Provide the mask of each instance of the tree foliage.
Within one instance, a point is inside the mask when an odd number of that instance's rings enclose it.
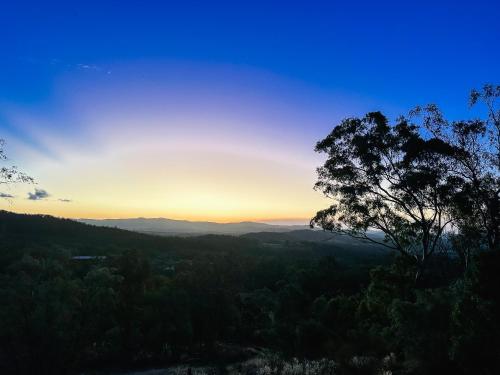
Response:
[[[455,191],[454,179],[449,173],[450,158],[454,151],[448,144],[436,138],[423,139],[417,126],[402,118],[394,125],[389,124],[387,118],[378,112],[368,114],[363,118],[350,118],[343,121],[323,140],[317,143],[316,151],[327,154],[327,160],[318,171],[317,188],[334,201],[330,207],[317,213],[311,223],[324,229],[344,233],[371,241],[378,241],[369,232],[375,230],[384,233],[383,245],[395,250],[407,257],[414,259],[419,267],[423,267],[431,255],[439,249],[444,230],[451,221],[448,210],[450,198]]]
[[[29,176],[25,173],[19,170],[17,166],[7,165],[8,158],[5,152],[5,140],[1,139],[0,140],[0,185],[4,185],[3,186],[14,183],[32,183],[34,182],[33,178]],[[5,198],[12,198],[11,195],[4,192],[0,192],[0,197]]]
[[[470,262],[472,254],[482,249],[498,250],[500,246],[500,110],[498,106],[500,86],[485,85],[482,90],[473,90],[470,96],[470,105],[485,104],[486,111],[483,119],[447,121],[436,105],[414,108],[408,117],[400,117],[393,125],[380,112],[368,113],[364,118],[347,118],[335,127],[329,135],[317,144],[316,151],[327,154],[325,164],[318,169],[316,188],[333,200],[332,206],[318,212],[310,225],[375,242],[379,241],[375,233],[384,233],[384,245],[415,261],[418,279],[426,267],[430,257],[440,250],[456,250],[466,267]]]
[[[417,107],[412,113],[413,117],[420,117],[423,125],[433,136],[450,145],[456,150],[450,170],[460,188],[458,193],[454,195],[451,207],[454,221],[460,233],[464,233],[470,238],[476,236],[476,248],[486,247],[492,250],[500,250],[500,107],[498,101],[500,97],[500,86],[488,84],[480,90],[472,90],[470,97],[471,106],[482,104],[486,111],[484,118],[464,121],[447,121],[437,106],[431,105],[421,108]]]

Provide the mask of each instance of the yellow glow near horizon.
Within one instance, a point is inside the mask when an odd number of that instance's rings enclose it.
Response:
[[[307,221],[329,202],[313,189],[316,167],[321,164],[321,157],[313,152],[314,143],[329,131],[329,127],[338,110],[330,107],[332,102],[343,108],[343,102],[295,83],[291,83],[266,75],[254,79],[255,73],[230,74],[228,78],[219,72],[208,79],[198,79],[195,75],[189,83],[179,80],[174,72],[165,77],[163,67],[160,73],[144,80],[130,78],[140,76],[137,71],[128,69],[96,82],[64,80],[48,105],[55,112],[44,117],[19,109],[2,112],[18,130],[17,134],[5,134],[9,146],[8,153],[22,168],[36,179],[38,186],[14,186],[10,192],[17,197],[12,203],[0,202],[0,208],[19,212],[48,214],[71,218],[109,218],[152,217],[223,222],[246,221]],[[35,201],[25,198],[36,187],[45,189],[51,197]],[[312,105],[309,96],[314,96],[316,104]],[[316,128],[311,128],[311,124],[321,124]]]
[[[52,196],[44,200],[34,201],[19,199],[7,208],[20,212],[43,213],[72,218],[93,218],[166,217],[174,219],[203,220],[222,222],[245,221],[261,221],[301,219],[305,222],[319,209],[325,206],[325,202],[319,193],[312,191],[314,173],[303,168],[233,155],[213,155],[205,155],[205,160],[195,164],[188,160],[178,161],[172,165],[163,167],[160,159],[141,168],[123,156],[123,164],[117,164],[112,160],[103,161],[97,170],[98,161],[76,165],[47,168],[44,179],[44,187]],[[22,197],[32,188],[24,186],[18,192]],[[71,199],[70,203],[61,202],[59,197]]]

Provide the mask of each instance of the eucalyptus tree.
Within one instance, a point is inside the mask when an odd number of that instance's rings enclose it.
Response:
[[[487,84],[480,90],[472,90],[470,97],[470,105],[475,106],[483,103],[483,118],[463,121],[447,121],[437,106],[431,105],[421,108],[417,107],[411,114],[422,119],[422,125],[434,137],[448,144],[455,149],[453,158],[454,162],[450,165],[451,171],[461,188],[453,201],[453,215],[455,223],[462,236],[466,236],[466,240],[476,239],[476,248],[485,248],[491,250],[500,250],[500,108],[499,104],[500,94],[500,85]]]
[[[417,267],[416,280],[420,278],[429,259],[443,245],[443,236],[452,220],[449,211],[450,201],[456,192],[456,180],[449,172],[455,150],[446,142],[436,137],[424,137],[419,127],[402,117],[394,124],[390,124],[386,117],[379,112],[372,112],[361,118],[347,118],[335,127],[326,138],[317,143],[315,151],[327,154],[327,160],[318,170],[318,180],[315,187],[332,200],[332,204],[327,208],[318,212],[311,221],[311,226],[318,226],[324,229],[373,242],[397,251],[405,257],[412,260]],[[379,240],[380,236],[374,235],[370,231],[383,232],[383,240]]]

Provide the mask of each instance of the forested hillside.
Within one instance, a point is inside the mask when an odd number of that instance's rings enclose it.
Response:
[[[291,241],[289,237],[272,240],[257,234],[254,239],[225,236],[178,238],[157,237],[108,228],[101,228],[47,216],[24,215],[2,212],[0,293],[3,303],[0,309],[0,351],[2,373],[54,374],[89,369],[123,369],[191,363],[229,363],[265,353],[281,353],[281,357],[332,358],[339,373],[359,373],[380,368],[433,372],[477,368],[479,360],[487,369],[496,366],[498,334],[495,316],[498,311],[498,269],[500,260],[495,253],[482,255],[462,279],[459,262],[451,258],[435,259],[427,282],[433,288],[415,289],[412,266],[369,244],[355,244],[350,250],[346,239],[341,247],[327,242]]]
[[[371,245],[363,245],[365,250],[351,252],[347,241],[340,246],[301,240],[277,242],[270,246],[267,240],[214,235],[184,238],[151,236],[116,229],[96,227],[68,220],[36,215],[20,215],[4,211],[0,213],[1,277],[1,293],[4,303],[1,308],[0,351],[4,371],[53,374],[86,367],[122,367],[175,363],[185,356],[213,361],[221,356],[216,345],[231,343],[240,347],[251,346],[263,347],[292,354],[322,355],[324,343],[318,342],[312,347],[307,335],[321,333],[308,325],[315,301],[353,296],[369,283],[369,270],[377,265],[389,263],[391,256],[386,252],[381,253]],[[296,324],[305,324],[303,334],[295,331]]]

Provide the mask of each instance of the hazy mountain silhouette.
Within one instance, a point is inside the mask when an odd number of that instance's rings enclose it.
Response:
[[[374,249],[388,251],[384,246],[373,244],[373,243],[348,236],[316,229],[317,230],[307,229],[299,229],[295,230],[282,232],[259,232],[247,233],[240,236],[243,238],[254,239],[264,243],[273,244],[277,244],[285,242],[291,243],[296,242],[317,242],[338,247],[347,247],[353,250],[364,250],[373,251]],[[384,237],[382,233],[378,232],[370,232],[369,237],[382,243]]]
[[[308,229],[309,227],[305,225],[275,225],[253,222],[219,223],[203,221],[197,221],[177,220],[162,218],[132,218],[130,219],[104,219],[100,220],[90,219],[79,219],[79,221],[88,224],[97,226],[110,227],[145,233],[164,235],[186,235],[215,234],[238,235],[257,232],[287,232],[302,229]]]

